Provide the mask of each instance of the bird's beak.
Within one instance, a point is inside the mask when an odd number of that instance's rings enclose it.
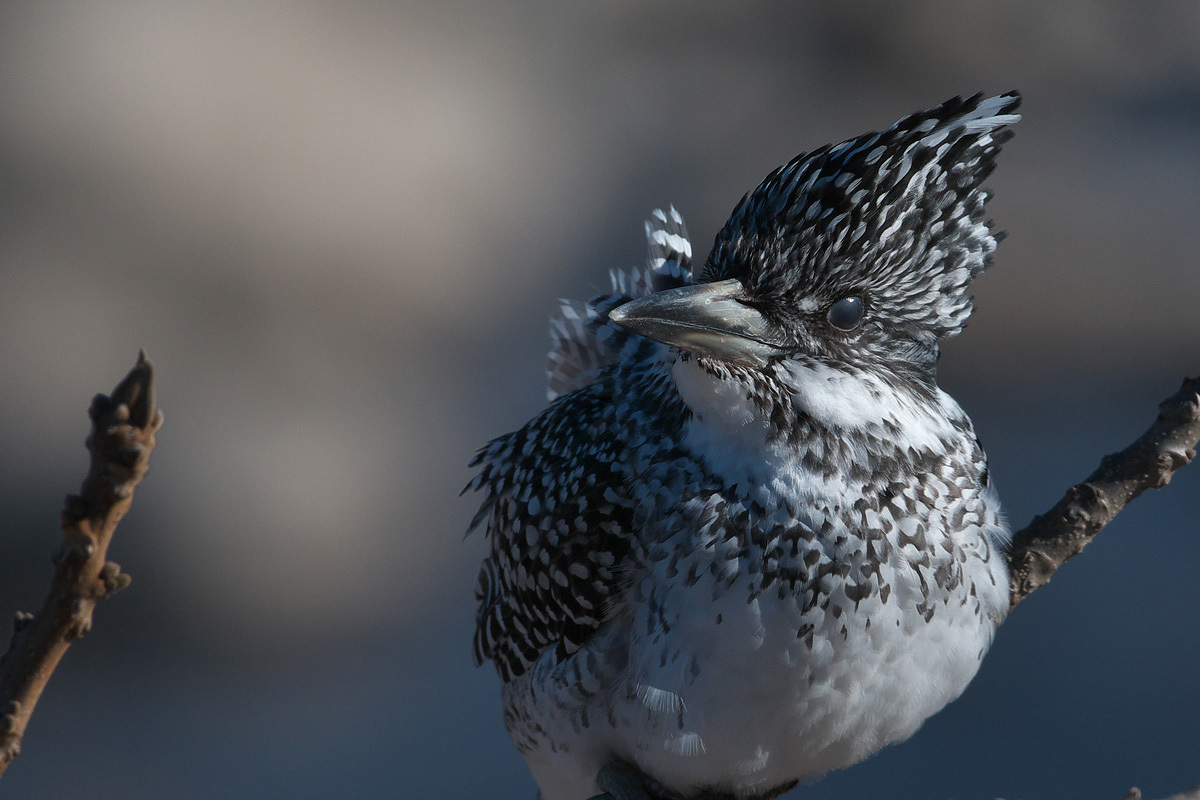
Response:
[[[705,357],[757,366],[764,364],[769,356],[779,352],[778,336],[762,313],[746,303],[748,298],[741,282],[735,278],[721,281],[682,287],[660,292],[633,300],[610,311],[609,320],[634,333]]]

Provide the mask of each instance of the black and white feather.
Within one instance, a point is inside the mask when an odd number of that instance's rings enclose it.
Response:
[[[607,312],[631,299],[693,283],[691,246],[682,216],[672,205],[667,212],[656,209],[645,223],[648,251],[646,267],[610,271],[611,293],[598,296],[585,304],[565,299],[560,301],[560,308],[550,321],[550,347],[547,366],[547,394],[550,401],[592,382],[603,367],[621,360],[621,350],[631,339],[625,331],[607,322]]]
[[[968,287],[990,263],[997,244],[983,208],[990,195],[981,185],[994,168],[1001,145],[1010,138],[1020,98],[1015,92],[988,98],[955,98],[929,110],[908,116],[888,128],[801,155],[776,170],[740,202],[717,238],[706,265],[705,280],[739,277],[750,295],[786,331],[800,331],[804,316],[821,310],[850,291],[864,293],[873,312],[866,336],[856,343],[856,356],[931,371],[939,342],[962,331],[973,309]]]
[[[471,528],[491,516],[492,556],[483,563],[475,592],[480,605],[474,648],[477,662],[492,659],[503,677],[522,674],[548,645],[568,656],[603,620],[610,607],[618,567],[627,552],[632,526],[629,500],[620,495],[627,474],[619,452],[623,422],[617,417],[622,407],[605,382],[596,382],[602,370],[612,364],[637,362],[651,357],[661,346],[624,330],[606,320],[609,310],[632,299],[692,283],[691,248],[682,216],[672,207],[666,212],[656,209],[645,225],[648,249],[646,267],[611,271],[611,293],[597,296],[582,306],[566,299],[551,322],[551,347],[548,359],[548,393],[552,401],[569,394],[523,430],[495,440],[471,462],[482,467],[469,489],[487,488],[488,495]]]
[[[969,289],[996,251],[982,184],[1017,117],[1018,94],[953,99],[887,128],[803,155],[774,171],[739,203],[717,238],[700,281],[693,278],[691,246],[678,211],[655,211],[647,225],[647,267],[611,274],[611,291],[581,305],[565,301],[551,323],[547,409],[518,430],[489,442],[472,462],[483,501],[472,525],[485,527],[490,548],[477,580],[476,660],[493,662],[503,681],[505,723],[548,800],[586,800],[602,790],[596,775],[609,762],[630,763],[670,796],[773,797],[796,782],[860,760],[887,743],[903,739],[966,687],[1007,609],[1007,578],[1000,552],[1008,533],[970,419],[934,382],[938,345],[963,329],[972,309]],[[849,297],[860,316],[836,317],[831,310]]]

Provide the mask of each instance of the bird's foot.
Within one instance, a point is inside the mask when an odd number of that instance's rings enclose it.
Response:
[[[597,781],[603,793],[595,796],[589,800],[658,800],[647,788],[644,776],[635,766],[622,762],[612,762],[601,769],[597,776]]]
[[[588,800],[685,800],[686,797],[664,787],[643,773],[635,765],[615,760],[602,768],[597,776],[597,782],[604,793],[593,796]],[[774,800],[794,788],[799,782],[793,780],[752,796],[754,800]],[[701,791],[700,793],[687,795],[686,800],[738,800],[742,795],[716,791]]]

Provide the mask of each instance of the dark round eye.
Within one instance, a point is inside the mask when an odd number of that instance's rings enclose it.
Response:
[[[857,296],[850,296],[842,299],[835,303],[829,310],[827,317],[828,322],[835,327],[843,331],[851,331],[858,327],[862,320],[864,312],[863,300]]]

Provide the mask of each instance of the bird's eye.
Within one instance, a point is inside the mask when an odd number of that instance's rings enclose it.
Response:
[[[857,296],[850,296],[842,299],[835,303],[828,311],[827,320],[833,326],[843,331],[851,331],[858,327],[862,320],[864,312],[863,300]]]

